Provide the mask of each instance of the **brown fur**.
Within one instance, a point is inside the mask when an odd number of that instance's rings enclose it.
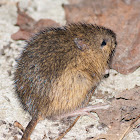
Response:
[[[27,45],[20,56],[15,74],[15,79],[16,92],[19,98],[25,109],[29,111],[32,116],[37,116],[38,114],[44,118],[49,116],[49,118],[62,115],[73,111],[79,108],[87,106],[87,102],[90,96],[90,91],[93,87],[97,86],[104,74],[106,69],[108,69],[110,59],[112,52],[115,48],[116,44],[116,37],[113,31],[96,25],[86,24],[73,24],[58,28],[47,28],[46,30],[42,31],[29,41]],[[101,45],[104,40],[106,44]]]

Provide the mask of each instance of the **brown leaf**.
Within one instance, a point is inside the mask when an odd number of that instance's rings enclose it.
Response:
[[[44,29],[44,28],[52,26],[52,27],[56,27],[60,25],[54,21],[50,19],[41,19],[38,21],[36,21],[25,13],[26,12],[21,12],[20,8],[19,7],[17,3],[17,7],[18,11],[17,9],[18,14],[17,21],[16,25],[20,27],[19,31],[11,35],[11,38],[14,40],[28,40],[31,36],[39,31]]]
[[[137,117],[138,116],[140,115],[140,109],[139,111],[140,105],[140,87],[135,87],[134,89],[128,90],[125,91],[116,96],[116,99],[113,100],[109,109],[105,110],[97,110],[96,112],[98,115],[100,119],[100,123],[102,123],[108,126],[109,130],[108,128],[107,134],[103,134],[98,136],[98,138],[104,137],[108,139],[106,140],[118,140],[125,131]]]

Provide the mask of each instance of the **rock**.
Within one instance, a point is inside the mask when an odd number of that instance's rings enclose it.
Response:
[[[86,1],[82,0],[78,0],[78,2],[75,2],[72,0],[69,1],[73,3],[69,5],[63,5],[64,8],[66,13],[66,17],[67,23],[76,22],[83,22],[101,25],[111,29],[117,34],[117,38],[118,44],[116,50],[115,55],[112,62],[111,67],[112,68],[123,74],[128,74],[136,70],[140,65],[140,43],[139,39],[140,35],[140,1],[132,0],[134,1],[128,0],[130,1],[122,0],[115,1],[113,0],[104,0],[98,1],[88,0]]]

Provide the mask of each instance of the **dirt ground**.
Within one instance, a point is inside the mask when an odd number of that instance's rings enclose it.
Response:
[[[17,128],[13,126],[14,121],[19,121],[25,128],[31,118],[28,113],[23,110],[21,106],[14,93],[14,89],[13,80],[12,80],[17,58],[25,45],[25,41],[15,41],[11,39],[11,34],[15,33],[19,28],[18,26],[14,26],[17,20],[17,13],[16,2],[20,1],[20,5],[21,9],[26,9],[28,14],[35,19],[38,20],[42,18],[47,18],[52,19],[64,26],[65,22],[65,15],[64,10],[60,4],[69,2],[66,0],[38,0],[40,1],[34,0],[1,0],[0,3],[0,140],[10,140],[17,139],[21,138],[22,132]],[[110,70],[110,74],[109,78],[103,80],[95,92],[101,91],[103,93],[108,92],[110,95],[110,97],[116,96],[116,95],[125,90],[133,89],[136,85],[140,87],[140,68],[134,72],[128,75],[123,75],[114,70]],[[106,132],[107,128],[100,129],[100,125],[98,122],[98,117],[96,121],[87,116],[82,116],[70,132],[66,135],[64,139],[73,140],[83,140],[92,138],[102,133]],[[55,121],[53,122],[48,120],[44,120],[39,123],[35,129],[31,137],[32,140],[38,140],[42,139],[46,140],[53,139],[57,137],[59,132],[60,132],[66,128],[66,123]],[[140,140],[140,130],[132,130],[127,136],[124,140]],[[93,96],[92,103],[104,102],[102,99],[96,99]]]

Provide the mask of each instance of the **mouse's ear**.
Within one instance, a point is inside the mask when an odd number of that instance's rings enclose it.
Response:
[[[84,42],[85,41],[79,38],[74,38],[74,42],[78,48],[79,49],[82,51],[83,51],[89,48],[88,45]]]

